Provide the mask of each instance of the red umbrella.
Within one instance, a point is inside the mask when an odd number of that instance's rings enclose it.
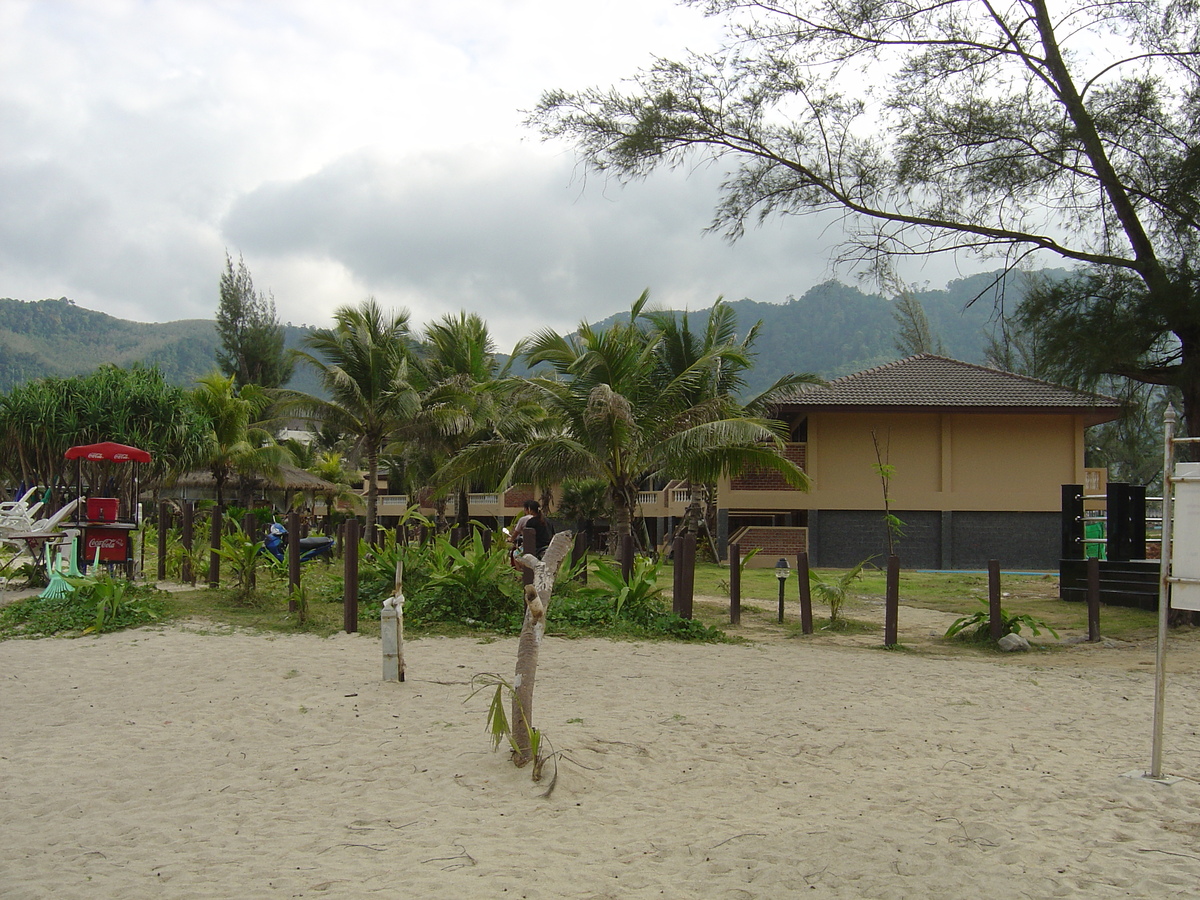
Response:
[[[139,462],[151,462],[151,455],[147,451],[134,447],[111,442],[101,442],[96,444],[76,446],[68,449],[65,454],[65,459],[85,459],[94,461]]]

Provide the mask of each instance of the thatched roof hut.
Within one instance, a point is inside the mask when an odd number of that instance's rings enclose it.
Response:
[[[311,497],[341,495],[347,490],[346,486],[330,482],[295,466],[284,464],[279,467],[280,478],[274,479],[264,476],[233,476],[228,484],[234,494],[244,496],[248,493],[274,501],[281,500],[283,508],[290,508],[294,494],[301,493]],[[200,499],[213,497],[215,490],[215,479],[208,470],[194,470],[182,473],[168,481],[161,492],[162,498]]]

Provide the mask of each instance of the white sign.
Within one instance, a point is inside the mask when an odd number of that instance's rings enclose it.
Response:
[[[1197,479],[1176,482],[1174,488],[1174,500],[1171,548],[1171,573],[1173,577],[1200,581],[1200,462],[1176,463],[1175,478]],[[1170,604],[1173,609],[1200,610],[1200,583],[1172,583]]]

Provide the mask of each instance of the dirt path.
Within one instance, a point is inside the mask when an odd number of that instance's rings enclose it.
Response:
[[[946,641],[943,636],[958,615],[901,603],[898,615],[899,642],[906,651],[938,658],[988,658],[1000,663],[1041,667],[1081,667],[1135,672],[1152,670],[1155,664],[1156,640],[1153,636],[1137,640],[1115,640],[1103,637],[1099,643],[1087,643],[1086,634],[1060,632],[1058,640],[1046,633],[1030,639],[1035,649],[1028,653],[1005,654]],[[883,599],[860,596],[848,602],[846,616],[876,625],[879,630],[855,633],[836,633],[820,630],[809,636],[799,635],[797,603],[790,600],[785,610],[785,625],[777,623],[777,606],[756,600],[743,601],[741,625],[728,626],[728,598],[698,595],[695,600],[699,615],[707,622],[721,621],[725,632],[754,642],[808,641],[818,645],[856,649],[881,648],[884,617]],[[1183,628],[1170,631],[1167,652],[1168,673],[1200,673],[1200,628]]]

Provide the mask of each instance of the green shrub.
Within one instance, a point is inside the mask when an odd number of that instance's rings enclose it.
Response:
[[[44,599],[33,597],[9,605],[0,610],[0,639],[109,632],[153,623],[167,616],[169,611],[165,593],[150,587],[134,585],[102,575],[95,578],[71,579],[77,590],[63,597]]]
[[[519,574],[510,567],[506,549],[499,545],[485,551],[481,534],[476,530],[468,547],[460,550],[442,535],[426,547],[425,563],[428,573],[423,585],[410,589],[405,575],[405,621],[416,626],[437,623],[461,624],[473,627],[485,627],[507,632],[519,631],[525,613]]]
[[[945,635],[946,638],[960,637],[960,639],[985,643],[991,641],[990,623],[991,619],[989,601],[979,600],[984,608],[968,616],[961,617],[951,624]],[[1001,630],[1001,637],[1011,633],[1019,634],[1023,627],[1028,627],[1033,635],[1040,635],[1042,628],[1058,639],[1058,633],[1045,622],[1027,614],[1011,614],[1001,608],[1000,612]]]

